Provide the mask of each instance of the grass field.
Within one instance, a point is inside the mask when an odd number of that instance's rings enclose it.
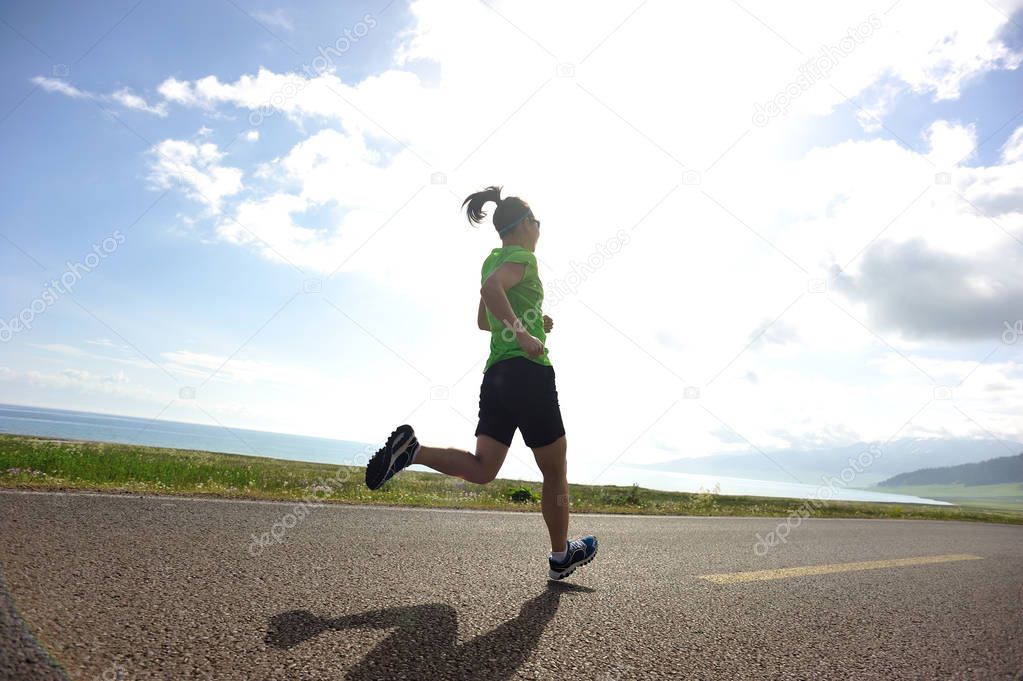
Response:
[[[873,491],[920,496],[932,499],[947,501],[966,507],[976,507],[1016,511],[1023,511],[1023,483],[1006,483],[1001,484],[970,486],[958,485],[928,485],[893,487],[878,487]]]
[[[0,435],[0,487],[42,490],[72,490],[242,498],[321,501],[339,503],[539,511],[540,482],[498,480],[482,486],[438,474],[405,471],[375,492],[365,488],[362,468],[213,453],[139,446]],[[901,518],[966,520],[1023,523],[1023,512],[990,509],[859,502],[831,502],[700,493],[665,492],[630,486],[570,485],[571,509],[576,512],[746,516],[787,516],[794,513],[806,517]]]

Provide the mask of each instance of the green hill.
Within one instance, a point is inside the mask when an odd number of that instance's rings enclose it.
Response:
[[[899,474],[878,483],[878,487],[900,487],[934,485],[954,485],[971,486],[994,485],[1023,482],[1023,453],[1013,456],[1001,457],[980,462],[940,468],[928,468]]]

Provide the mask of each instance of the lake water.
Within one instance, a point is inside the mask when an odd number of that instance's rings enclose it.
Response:
[[[198,424],[13,405],[0,405],[0,432],[78,440],[90,440],[249,455],[341,465],[353,465],[366,459],[355,457],[371,455],[379,445],[340,440]],[[600,473],[600,483],[611,485],[636,485],[666,491],[693,492],[712,489],[719,484],[721,494],[837,500],[940,504],[946,503],[911,496],[845,488],[833,488],[804,484],[679,473],[617,465]],[[573,482],[588,482],[585,462],[573,462],[573,469],[582,475]]]
[[[712,490],[717,483],[722,494],[810,499],[902,503],[917,503],[939,505],[952,505],[947,502],[932,500],[909,495],[885,493],[837,486],[817,485],[691,474],[637,468],[622,466],[621,477],[628,470],[626,477],[643,487],[676,491],[691,491]]]
[[[333,464],[351,464],[369,445],[362,443],[314,437],[169,421],[22,406],[0,405],[0,432],[81,440],[89,440],[250,455]],[[369,457],[377,449],[377,445],[369,451]]]

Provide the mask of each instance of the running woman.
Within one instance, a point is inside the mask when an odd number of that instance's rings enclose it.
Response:
[[[366,471],[366,485],[375,491],[399,471],[415,463],[480,485],[493,481],[504,463],[516,429],[520,429],[524,443],[531,448],[543,478],[541,510],[550,535],[552,550],[548,557],[549,579],[560,580],[592,560],[597,550],[597,540],[592,534],[568,542],[569,512],[568,508],[567,443],[555,385],[555,373],[544,343],[554,321],[540,311],[544,295],[534,252],[539,236],[540,224],[525,201],[517,197],[501,197],[501,187],[491,186],[466,198],[462,205],[470,222],[478,225],[487,215],[482,206],[491,201],[497,204],[492,220],[503,245],[492,250],[482,266],[478,327],[491,333],[490,350],[481,385],[475,454],[463,450],[421,446],[410,424],[398,426],[370,461]]]

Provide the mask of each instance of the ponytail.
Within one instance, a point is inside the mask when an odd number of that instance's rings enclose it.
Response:
[[[528,207],[522,199],[513,196],[501,198],[502,186],[490,186],[483,190],[472,194],[463,201],[462,208],[466,207],[467,217],[470,222],[478,226],[488,214],[483,210],[483,205],[490,201],[496,202],[497,206],[493,215],[493,223],[499,234],[503,236],[512,224]]]
[[[467,213],[467,217],[470,222],[478,225],[488,215],[483,209],[484,204],[490,201],[497,203],[499,207],[501,203],[501,194],[502,187],[498,186],[490,186],[484,190],[472,194],[463,201],[462,208],[468,204]]]

